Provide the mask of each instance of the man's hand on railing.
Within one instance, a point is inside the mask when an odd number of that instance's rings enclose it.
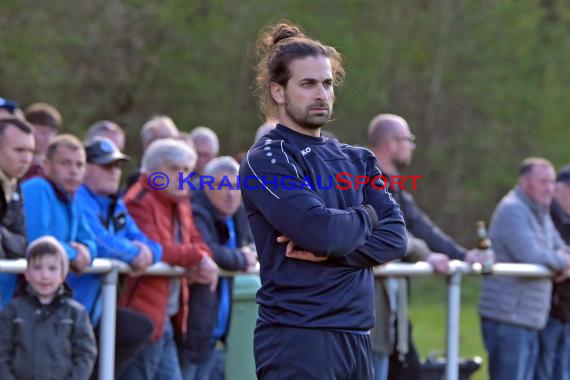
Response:
[[[494,251],[492,249],[482,250],[476,248],[467,252],[464,261],[470,264],[478,263],[482,265],[488,265],[489,262],[496,263],[496,259]]]
[[[133,244],[137,246],[140,250],[137,256],[133,260],[130,264],[133,270],[130,276],[139,276],[143,274],[149,266],[153,264],[153,257],[152,253],[147,245],[141,242],[137,241],[133,241]]]
[[[91,257],[88,248],[83,244],[76,242],[71,242],[70,245],[73,248],[77,250],[76,257],[74,260],[70,262],[70,266],[73,271],[79,274],[83,273],[89,266],[91,261]]]
[[[431,264],[434,271],[438,273],[447,274],[449,273],[449,264],[450,260],[448,256],[444,254],[440,253],[432,252],[427,256],[426,261]]]
[[[246,260],[247,264],[247,268],[246,271],[250,270],[250,268],[255,267],[257,263],[258,259],[256,250],[254,249],[250,246],[245,246],[240,249]]]
[[[204,255],[198,265],[188,271],[189,279],[192,283],[209,284],[210,291],[214,292],[217,286],[219,274],[219,269],[217,265],[212,258],[211,259],[208,255]]]
[[[562,282],[570,278],[570,254],[565,250],[560,250],[555,253],[563,259],[565,263],[564,267],[554,278],[554,282],[558,282],[556,283]]]

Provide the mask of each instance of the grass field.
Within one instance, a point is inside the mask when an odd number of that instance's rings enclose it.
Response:
[[[410,314],[414,329],[414,337],[421,357],[425,358],[431,350],[437,350],[444,354],[446,334],[445,328],[446,322],[446,295],[447,289],[445,279],[441,277],[413,278],[411,287]],[[477,303],[479,291],[479,278],[464,278],[462,284],[460,344],[460,356],[465,357],[479,356],[483,358],[483,365],[471,379],[478,380],[487,379],[486,356],[481,337],[479,318],[477,312]]]

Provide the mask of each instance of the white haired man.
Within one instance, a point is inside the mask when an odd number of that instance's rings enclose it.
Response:
[[[203,241],[193,222],[189,198],[189,188],[178,184],[179,175],[188,176],[196,161],[196,153],[183,141],[167,138],[153,142],[145,152],[142,163],[141,176],[125,195],[124,200],[129,212],[143,232],[151,239],[160,243],[163,249],[162,261],[191,270],[191,279],[196,282],[207,283],[214,292],[217,285],[218,269],[211,257],[211,251]],[[145,276],[128,279],[125,289],[120,300],[120,304],[146,314],[154,323],[153,343],[135,359],[122,376],[126,379],[182,379],[174,340],[174,333],[171,318],[175,317],[177,329],[184,332],[188,315],[188,277],[174,278],[156,276]],[[165,184],[168,178],[168,185],[160,189],[156,188],[159,182],[155,176],[159,171]]]

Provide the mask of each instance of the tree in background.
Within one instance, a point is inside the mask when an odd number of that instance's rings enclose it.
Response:
[[[414,163],[407,174],[422,174],[415,196],[435,221],[466,244],[472,244],[472,220],[489,217],[495,204],[513,181],[514,169],[522,158],[533,154],[548,157],[557,165],[568,162],[570,108],[564,95],[570,80],[570,30],[570,4],[552,0],[506,0],[499,2],[491,0],[337,1],[274,1],[270,2],[188,1],[109,0],[103,3],[86,0],[37,2],[4,1],[0,11],[0,93],[25,105],[39,100],[57,105],[68,122],[64,129],[82,135],[94,120],[113,119],[126,127],[128,137],[127,151],[135,156],[140,152],[138,133],[143,122],[154,114],[169,114],[185,132],[197,125],[210,125],[222,138],[222,152],[233,153],[249,148],[256,128],[262,123],[252,92],[253,45],[258,28],[285,17],[303,26],[310,35],[330,42],[344,54],[348,75],[337,103],[338,117],[332,126],[334,134],[350,143],[365,145],[365,129],[371,117],[380,112],[393,112],[405,116],[421,143]]]

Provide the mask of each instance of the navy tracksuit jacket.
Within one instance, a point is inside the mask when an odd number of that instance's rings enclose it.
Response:
[[[403,217],[398,206],[387,191],[376,189],[369,183],[356,190],[355,175],[372,177],[380,175],[374,155],[367,149],[350,146],[328,138],[313,137],[298,133],[282,125],[260,139],[248,152],[240,168],[241,189],[260,260],[262,286],[257,295],[260,322],[295,327],[328,329],[346,331],[367,331],[374,326],[372,267],[404,256],[407,242]],[[329,258],[323,262],[315,263],[285,258],[286,244],[276,242],[278,235],[286,235],[300,247]],[[364,205],[372,206],[378,219],[377,224],[373,219]],[[340,173],[350,173],[341,177],[344,182],[338,183],[335,178]],[[376,188],[382,187],[382,181],[376,178]]]

